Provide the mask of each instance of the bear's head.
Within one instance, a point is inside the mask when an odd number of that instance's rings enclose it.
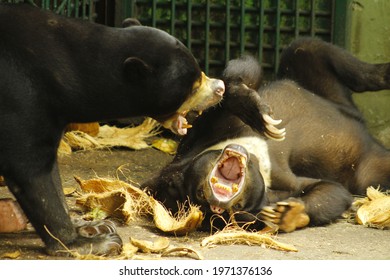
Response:
[[[124,62],[124,67],[127,81],[132,85],[137,84],[135,97],[142,101],[142,111],[162,123],[164,127],[170,129],[176,134],[183,135],[187,133],[187,128],[191,127],[186,120],[187,113],[191,111],[202,111],[218,103],[222,100],[225,89],[223,81],[207,77],[201,70],[196,60],[189,50],[177,39],[165,32],[155,28],[135,25],[124,29],[128,33],[132,39],[132,43],[129,55]]]

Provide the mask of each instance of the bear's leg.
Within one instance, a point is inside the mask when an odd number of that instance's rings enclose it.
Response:
[[[112,222],[106,221],[79,224],[75,227],[70,218],[61,185],[58,171],[57,164],[53,164],[50,172],[43,172],[28,175],[24,172],[15,172],[16,176],[13,178],[6,177],[6,181],[8,186],[15,196],[30,221],[39,235],[46,245],[49,254],[67,254],[67,249],[83,254],[94,254],[105,255],[116,254],[120,252],[122,245],[122,241],[116,232],[115,227]]]

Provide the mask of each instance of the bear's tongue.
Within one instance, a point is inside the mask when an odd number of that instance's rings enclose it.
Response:
[[[173,128],[175,130],[174,132],[179,135],[186,135],[187,133],[187,129],[192,127],[188,122],[186,118],[183,116],[179,114],[177,116],[176,123]]]
[[[169,129],[174,133],[178,135],[182,136],[187,134],[187,129],[192,127],[188,122],[186,118],[185,117],[185,113],[176,113],[164,121],[160,122],[165,128]]]

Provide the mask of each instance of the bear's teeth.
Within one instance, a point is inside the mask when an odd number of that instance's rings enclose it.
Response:
[[[212,176],[210,180],[212,184],[214,184],[218,182],[218,178],[215,176],[213,176],[213,178]]]

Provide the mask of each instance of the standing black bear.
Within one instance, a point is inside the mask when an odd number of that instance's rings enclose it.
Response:
[[[136,26],[125,28],[111,28],[79,20],[66,18],[28,5],[5,5],[0,5],[0,173],[4,176],[8,186],[17,199],[35,229],[45,243],[49,252],[54,253],[62,247],[52,236],[57,238],[70,249],[85,253],[105,254],[116,253],[121,247],[121,241],[111,222],[82,225],[75,228],[67,212],[56,161],[57,148],[64,128],[69,122],[87,122],[137,116],[151,116],[178,134],[186,134],[188,126],[185,116],[191,110],[203,110],[219,102],[224,92],[224,83],[220,80],[210,79],[202,73],[194,57],[178,40],[164,32],[150,27]]]
[[[298,82],[282,78],[259,89],[261,67],[254,58],[246,57],[230,61],[224,72],[226,95],[220,106],[209,111],[196,120],[191,131],[180,143],[176,157],[156,178],[144,183],[168,208],[177,211],[177,202],[183,202],[188,198],[192,203],[200,205],[206,216],[206,227],[210,217],[216,213],[222,215],[225,221],[229,220],[229,214],[234,212],[237,223],[257,221],[271,222],[278,225],[281,230],[288,232],[307,225],[319,225],[332,222],[351,206],[352,194],[365,194],[366,187],[379,185],[384,189],[390,188],[390,153],[369,135],[357,109],[350,101],[350,90],[363,91],[390,88],[390,63],[375,65],[361,62],[342,49],[316,39],[300,39],[292,43],[281,55],[280,78],[290,77]],[[281,120],[287,132],[279,131],[279,136],[285,136],[284,141],[274,141],[263,137],[236,116],[247,114],[246,104],[241,101],[258,96],[256,103],[269,105],[275,117]]]

